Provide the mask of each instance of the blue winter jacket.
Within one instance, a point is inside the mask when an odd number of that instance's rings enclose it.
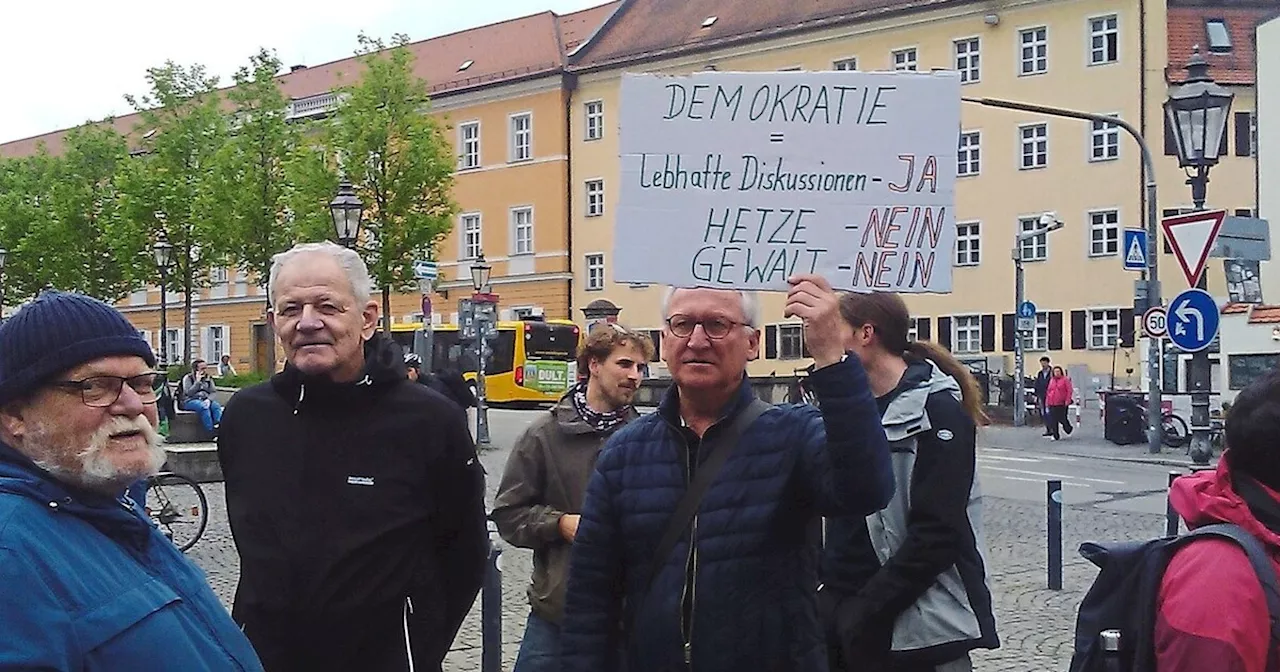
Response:
[[[119,671],[177,670],[258,671],[263,669],[254,651],[207,584],[204,574],[178,551],[129,500],[117,500],[68,489],[9,446],[0,444],[0,670]]]
[[[818,525],[822,515],[866,515],[887,505],[895,490],[888,445],[862,365],[852,356],[841,363],[814,371],[810,378],[822,406],[773,406],[749,426],[703,499],[695,519],[663,564],[649,595],[644,595],[655,548],[686,487],[687,441],[678,410],[678,393],[672,388],[656,412],[633,422],[610,438],[591,478],[573,548],[561,642],[564,672],[612,672],[618,668],[608,653],[617,649],[619,621],[631,624],[626,643],[626,669],[647,672],[826,672],[827,653],[816,609]],[[753,391],[745,381],[719,421],[704,434],[712,437],[751,401]],[[682,594],[693,590],[690,648],[691,666],[686,667],[682,621]],[[691,582],[686,580],[689,561],[694,565]]]

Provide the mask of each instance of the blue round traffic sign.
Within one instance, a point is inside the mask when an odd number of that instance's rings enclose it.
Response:
[[[1167,314],[1167,327],[1169,339],[1185,352],[1195,352],[1208,347],[1218,333],[1220,320],[1217,303],[1207,291],[1193,288],[1184,291],[1176,296],[1170,303]]]
[[[1035,304],[1030,301],[1024,301],[1019,305],[1018,312],[1018,316],[1024,318],[1035,318],[1037,311]]]

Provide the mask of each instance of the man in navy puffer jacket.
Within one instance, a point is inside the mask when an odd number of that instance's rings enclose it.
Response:
[[[654,558],[655,548],[705,453],[699,450],[703,438],[721,432],[754,398],[744,367],[759,351],[759,309],[754,294],[729,290],[670,289],[663,303],[665,322],[661,348],[675,384],[657,410],[616,433],[606,446],[590,482],[572,555],[562,638],[563,672],[612,672],[621,668],[611,654],[623,645],[626,669],[635,672],[826,672],[827,654],[815,607],[820,515],[866,515],[887,505],[895,491],[888,446],[866,376],[856,357],[843,353],[838,298],[824,278],[808,275],[791,278],[785,314],[804,320],[806,343],[816,365],[810,379],[821,406],[772,406],[747,427],[669,557]],[[646,584],[655,562],[662,566],[650,588]],[[628,623],[622,642],[616,625]]]

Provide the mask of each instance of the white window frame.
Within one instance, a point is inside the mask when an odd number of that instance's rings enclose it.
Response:
[[[209,280],[212,285],[223,285],[228,284],[228,277],[229,279],[228,269],[224,267],[214,267],[209,269]]]
[[[907,342],[913,342],[919,340],[919,321],[926,318],[912,317],[909,320],[909,327],[907,333]]]
[[[1049,313],[1041,311],[1036,313],[1035,320],[1035,326],[1029,337],[1025,338],[1024,343],[1024,350],[1028,352],[1047,352],[1049,349]]]
[[[481,154],[481,123],[478,119],[460,123],[458,128],[459,164],[459,170],[473,170],[482,167]],[[474,129],[474,137],[468,138],[468,129]]]
[[[858,71],[858,60],[856,56],[850,56],[833,61],[832,68],[835,71]]]
[[[604,101],[598,99],[584,102],[584,137],[586,141],[593,141],[602,139],[604,135]]]
[[[981,36],[970,36],[953,40],[953,56],[955,67],[960,75],[960,80],[962,84],[976,83],[981,81]],[[962,46],[966,49],[961,51]]]
[[[477,211],[459,214],[459,260],[466,260],[475,259],[483,249],[483,214]],[[468,224],[474,220],[475,225],[474,231],[469,229]],[[474,232],[474,241],[470,238]]]
[[[777,354],[777,359],[782,360],[795,360],[804,358],[804,340],[803,325],[798,323],[781,323],[777,325],[775,345]],[[789,335],[794,334],[796,347],[794,352],[784,352],[783,344],[784,342],[784,330]]]
[[[1036,262],[1048,260],[1047,232],[1030,238],[1021,239],[1022,262]],[[1020,233],[1040,228],[1039,216],[1018,217],[1018,224],[1017,231]]]
[[[1019,29],[1017,46],[1018,52],[1018,76],[1027,77],[1046,74],[1049,68],[1048,59],[1048,26],[1043,25]],[[1024,41],[1029,34],[1032,38],[1031,42]],[[1031,52],[1029,58],[1026,52],[1029,48]],[[1031,66],[1030,71],[1026,67],[1028,62]]]
[[[955,261],[955,266],[980,266],[982,256],[981,235],[982,229],[980,221],[976,220],[957,222]],[[965,249],[961,250],[963,242]]]
[[[1119,308],[1090,308],[1087,313],[1087,344],[1089,350],[1112,350],[1119,344],[1121,329],[1121,313]],[[1095,326],[1100,326],[1103,330],[1101,343],[1095,339]],[[1114,326],[1114,334],[1110,332]]]
[[[959,137],[957,156],[957,177],[968,177],[980,175],[981,171],[981,129],[972,131],[962,131]]]
[[[974,354],[982,352],[982,317],[979,313],[972,315],[957,315],[952,318],[952,336],[953,352],[957,354]],[[971,341],[972,348],[961,347],[962,321],[964,325],[963,330],[967,335],[967,340]]]
[[[891,69],[895,71],[918,71],[918,48],[913,46],[891,50]]]
[[[534,220],[534,208],[530,205],[513,207],[509,211],[512,247],[511,252],[513,256],[534,254],[534,237],[535,233]],[[521,222],[522,215],[527,215],[527,221]]]
[[[533,156],[533,132],[532,111],[527,111],[509,115],[509,162],[514,163],[532,160]],[[518,127],[521,120],[525,121],[527,125],[523,130]]]
[[[1114,161],[1120,159],[1120,128],[1117,124],[1094,121],[1090,121],[1088,127],[1088,140],[1087,153],[1088,159],[1091,163]],[[1097,156],[1096,151],[1099,147],[1096,143],[1100,137],[1102,141],[1103,156]],[[1109,113],[1105,116],[1119,118],[1119,113]]]
[[[221,355],[230,355],[230,330],[228,325],[219,324],[217,325],[208,325],[203,327],[202,349],[203,359],[212,367],[220,365]],[[220,331],[220,336],[222,352],[215,351],[213,333],[215,329]]]
[[[1087,49],[1089,66],[1107,65],[1119,62],[1120,39],[1118,13],[1111,13],[1102,15],[1087,17],[1088,38]],[[1106,41],[1109,35],[1115,35],[1115,46],[1114,53],[1108,58]],[[1103,47],[1094,46],[1094,40],[1099,37],[1103,37]],[[1106,21],[1114,21],[1114,27],[1107,27]],[[1095,22],[1103,22],[1101,29],[1096,28]],[[1099,56],[1100,51],[1102,55],[1100,61]]]
[[[167,351],[168,362],[166,364],[175,364],[182,363],[183,350],[184,340],[182,328],[166,327]]]
[[[584,291],[604,291],[606,282],[606,272],[605,257],[604,253],[597,252],[584,254],[584,266],[585,270],[584,277]]]
[[[586,205],[585,216],[590,217],[596,217],[605,215],[605,183],[603,178],[593,178],[584,181],[585,191],[585,203]]]
[[[1119,210],[1115,208],[1102,208],[1088,211],[1087,216],[1089,235],[1089,257],[1108,257],[1120,255],[1121,231]],[[1109,215],[1114,215],[1114,221],[1109,223],[1104,219],[1100,221],[1099,218],[1105,218]]]
[[[1035,170],[1047,168],[1049,161],[1049,138],[1047,121],[1038,123],[1024,124],[1018,126],[1019,144],[1018,166],[1019,170]],[[1042,134],[1037,134],[1029,140],[1027,137],[1027,131],[1034,131],[1038,129],[1043,130]],[[1028,146],[1031,147],[1032,166],[1026,164]],[[1043,143],[1043,151],[1039,153],[1038,146]]]

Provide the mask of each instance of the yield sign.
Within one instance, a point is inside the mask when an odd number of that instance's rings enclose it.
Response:
[[[1226,216],[1226,210],[1196,212],[1162,219],[1163,231],[1182,269],[1190,287],[1195,287],[1203,271]]]

